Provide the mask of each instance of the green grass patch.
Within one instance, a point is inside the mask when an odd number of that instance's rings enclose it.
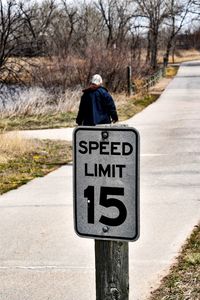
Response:
[[[165,71],[165,77],[168,78],[174,78],[172,77],[176,76],[177,72],[178,72],[179,66],[168,66]]]
[[[169,275],[164,278],[159,289],[152,293],[150,300],[195,300],[199,299],[200,291],[200,225],[195,228],[192,234],[183,248],[181,253],[178,259],[176,264],[171,269]]]
[[[122,121],[134,116],[134,115],[143,110],[143,109],[157,100],[159,96],[157,95],[146,95],[144,96],[140,96],[134,97],[127,99],[126,103],[122,104],[124,105],[119,105],[119,107],[117,109],[119,116],[119,120]]]
[[[22,155],[16,155],[9,159],[4,162],[0,162],[0,195],[8,191],[16,188],[37,177],[41,177],[56,169],[61,166],[66,164],[72,160],[72,148],[70,144],[66,142],[60,141],[51,141],[47,140],[45,141],[37,141],[35,147],[29,152]]]
[[[72,112],[65,112],[67,113],[63,113],[47,114],[43,115],[17,116],[2,118],[0,120],[0,130],[4,131],[17,130],[21,130],[30,129],[28,130],[39,129],[55,128],[66,127],[71,127],[75,126],[75,124],[76,114]]]

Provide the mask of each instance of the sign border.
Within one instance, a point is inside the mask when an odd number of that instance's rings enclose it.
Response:
[[[112,240],[135,241],[139,238],[140,234],[140,178],[139,174],[140,164],[140,139],[139,132],[135,128],[126,126],[122,126],[118,125],[117,126],[107,125],[102,126],[79,126],[73,130],[73,195],[74,225],[74,229],[78,236],[88,238],[103,240]],[[78,231],[77,216],[76,211],[77,213],[77,179],[76,156],[76,135],[78,131],[88,131],[86,130],[95,131],[103,130],[114,131],[134,131],[136,138],[136,172],[135,176],[136,180],[136,199],[135,203],[136,217],[136,234],[132,237],[105,236],[94,235],[90,234],[83,234]]]

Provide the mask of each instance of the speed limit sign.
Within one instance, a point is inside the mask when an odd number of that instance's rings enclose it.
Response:
[[[134,128],[126,127],[102,126],[96,126],[92,127],[78,127],[74,130],[73,137],[74,178],[74,211],[75,229],[78,235],[97,239],[120,240],[137,240],[139,233],[139,134]]]

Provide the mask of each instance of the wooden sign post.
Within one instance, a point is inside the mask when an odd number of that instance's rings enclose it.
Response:
[[[129,274],[128,251],[128,242],[108,241],[95,240],[95,253],[96,275],[96,300],[100,300],[104,299],[109,300],[128,300],[129,296]]]

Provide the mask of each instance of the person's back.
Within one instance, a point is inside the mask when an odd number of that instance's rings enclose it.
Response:
[[[101,86],[102,82],[102,79],[100,75],[97,74],[92,77],[91,84],[88,88],[84,90],[82,95],[76,122],[79,125],[91,126],[99,124],[109,124],[113,121],[114,122],[118,121],[118,117],[115,105],[113,100],[111,96],[105,88]]]

